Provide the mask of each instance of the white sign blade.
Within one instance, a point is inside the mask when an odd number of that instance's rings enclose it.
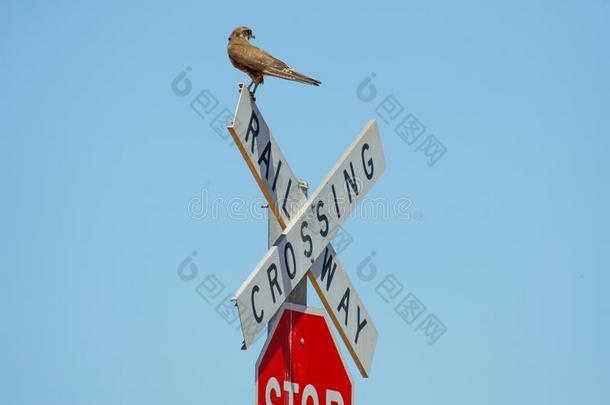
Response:
[[[242,87],[240,96],[233,124],[228,129],[270,206],[271,210],[283,229],[306,201],[306,197],[298,186],[298,179],[293,173],[286,161],[262,115],[251,99],[249,92]]]
[[[289,221],[307,201],[305,194],[296,186],[299,180],[293,173],[260,112],[248,93],[242,89],[234,121],[228,129],[248,165],[267,200],[271,209],[283,230]],[[318,266],[313,266],[308,274],[313,285],[347,348],[363,377],[369,377],[378,334],[375,325],[336,254],[331,244],[324,251],[324,260],[318,260]],[[241,325],[244,330],[255,320],[250,315],[247,326]]]
[[[362,376],[366,378],[370,375],[373,357],[377,342],[378,333],[375,325],[364,304],[339,260],[332,245],[328,244],[324,251],[315,262],[308,274],[309,278],[318,294],[332,320]]]
[[[312,265],[324,266],[315,262],[324,260],[324,251],[339,227],[354,210],[356,206],[384,171],[385,163],[378,127],[375,121],[371,121],[344,154],[311,197],[292,219],[279,239],[263,258],[235,295],[242,325],[249,325],[244,330],[244,343],[247,348],[256,338],[290,293]]]

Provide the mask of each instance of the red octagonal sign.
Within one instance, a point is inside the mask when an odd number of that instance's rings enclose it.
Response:
[[[286,303],[280,312],[279,318],[270,335],[256,364],[256,405],[352,405],[352,384],[350,376],[322,311]]]

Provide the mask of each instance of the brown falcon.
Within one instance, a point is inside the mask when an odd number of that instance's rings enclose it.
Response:
[[[254,94],[259,84],[263,84],[264,76],[272,76],[318,86],[321,82],[297,72],[280,60],[275,58],[264,50],[250,44],[249,40],[254,37],[250,28],[242,26],[233,30],[228,40],[228,45],[227,49],[229,57],[233,65],[238,69],[246,73],[251,77],[252,81],[247,88]],[[254,84],[253,90],[250,88]]]

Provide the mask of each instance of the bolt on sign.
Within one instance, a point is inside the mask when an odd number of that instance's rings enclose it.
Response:
[[[330,242],[340,226],[347,218],[386,168],[378,127],[374,120],[370,121],[331,170],[316,191],[308,199],[298,187],[298,178],[294,175],[262,116],[249,94],[241,84],[241,92],[234,120],[228,129],[268,203],[270,210],[284,231],[261,260],[237,292],[235,298],[244,337],[244,347],[248,348],[280,309],[285,300],[306,273],[363,377],[369,376],[378,334],[375,325],[336,254]]]

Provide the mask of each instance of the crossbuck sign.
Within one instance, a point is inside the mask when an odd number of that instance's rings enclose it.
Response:
[[[262,116],[245,87],[240,84],[241,92],[234,120],[228,129],[267,201],[270,209],[284,231],[264,256],[236,293],[235,298],[244,337],[244,345],[247,349],[263,330],[302,278],[307,274],[362,375],[368,377],[377,340],[377,331],[372,320],[330,243],[338,229],[384,171],[385,163],[378,127],[374,120],[370,121],[330,171],[316,191],[307,199],[298,186],[298,178],[293,174]]]

